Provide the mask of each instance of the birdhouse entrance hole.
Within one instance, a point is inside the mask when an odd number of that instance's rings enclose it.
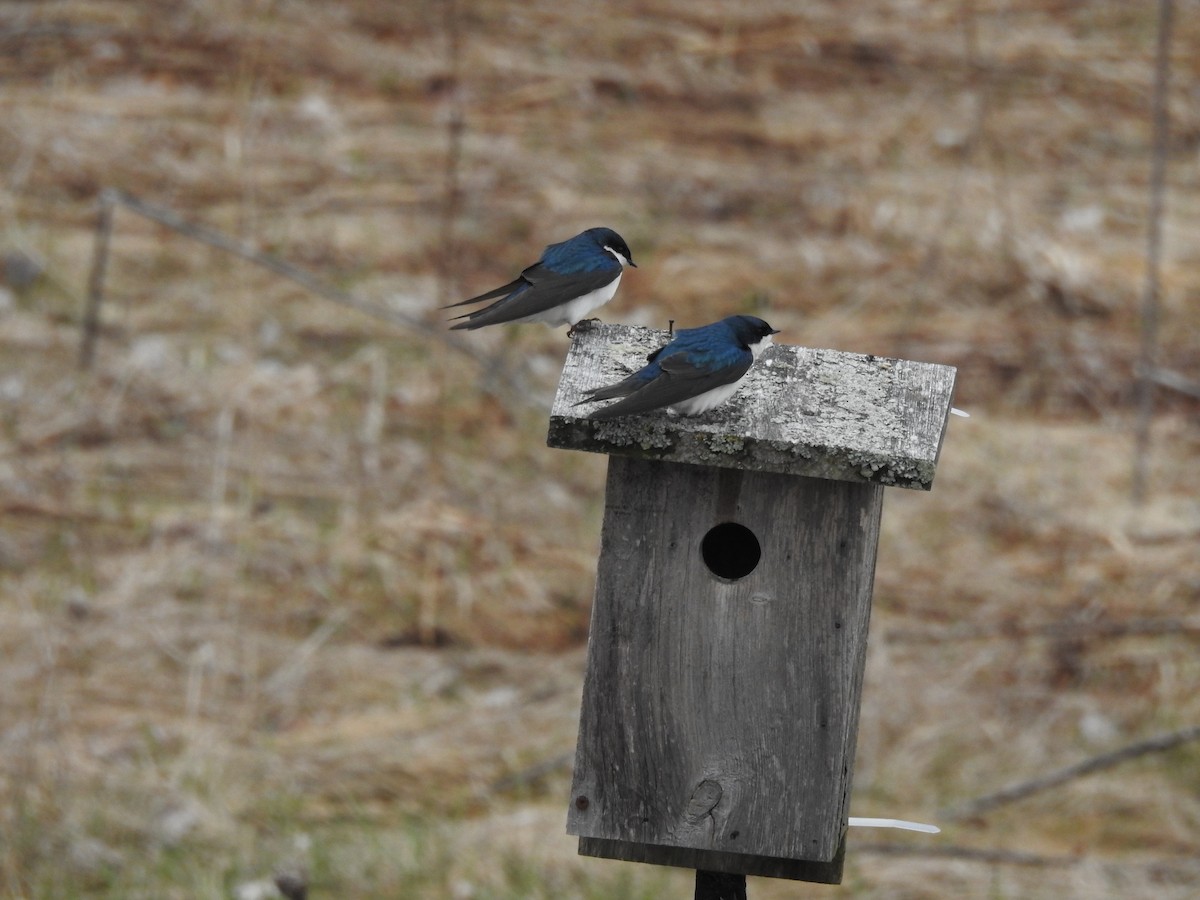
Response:
[[[710,572],[717,577],[731,582],[739,580],[753,572],[761,558],[761,545],[752,530],[736,522],[724,522],[710,529],[703,537],[700,547],[703,560]]]

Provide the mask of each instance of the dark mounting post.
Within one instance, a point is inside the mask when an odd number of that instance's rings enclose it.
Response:
[[[656,414],[596,424],[573,405],[591,388],[620,379],[667,339],[666,333],[615,324],[577,328],[550,418],[549,446],[610,454],[601,548],[567,831],[580,837],[580,854],[698,869],[696,897],[741,896],[713,873],[753,874],[829,883],[841,882],[871,597],[884,486],[930,489],[956,380],[951,367],[784,345],[767,352],[729,404],[697,418]]]
[[[694,900],[747,900],[746,875],[698,870],[696,874],[696,882]]]

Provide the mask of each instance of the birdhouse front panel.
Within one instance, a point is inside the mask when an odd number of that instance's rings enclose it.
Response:
[[[610,458],[602,539],[568,830],[584,838],[794,860],[833,861],[844,843],[883,489],[880,485],[614,456]]]

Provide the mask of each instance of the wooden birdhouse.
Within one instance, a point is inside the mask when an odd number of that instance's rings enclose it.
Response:
[[[841,880],[882,501],[885,486],[930,489],[951,404],[956,371],[951,367],[779,344],[762,356],[728,404],[701,416],[648,415],[592,423],[575,405],[589,389],[622,379],[669,339],[667,333],[623,325],[590,325],[576,331],[550,417],[549,446],[609,454],[605,509],[567,831],[580,837],[580,854],[727,872],[836,883]]]

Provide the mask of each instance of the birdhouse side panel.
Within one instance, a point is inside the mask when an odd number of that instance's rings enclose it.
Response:
[[[851,780],[882,493],[875,485],[614,457],[610,461],[605,517],[568,832],[591,838],[792,859],[832,861],[842,845]]]

